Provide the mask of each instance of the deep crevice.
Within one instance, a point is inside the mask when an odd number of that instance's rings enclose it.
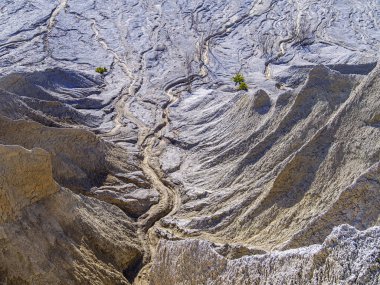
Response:
[[[131,264],[122,271],[124,277],[131,283],[133,283],[138,274],[143,266],[143,260],[142,256],[137,256],[133,262],[131,262]]]

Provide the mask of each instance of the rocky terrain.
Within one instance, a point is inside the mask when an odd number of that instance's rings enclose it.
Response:
[[[3,0],[0,6],[0,284],[195,284],[380,284],[380,67],[378,63],[380,46],[380,6],[377,0],[281,0],[227,1],[33,0]],[[238,73],[244,75],[249,91],[238,91],[231,78]],[[95,73],[97,67],[108,68],[104,74]]]

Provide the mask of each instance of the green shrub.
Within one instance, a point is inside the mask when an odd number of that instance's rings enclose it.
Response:
[[[243,75],[239,73],[237,73],[232,79],[235,84],[240,84],[245,82],[245,79]]]
[[[97,67],[95,70],[96,72],[102,74],[107,72],[108,71],[107,68],[103,67]]]
[[[238,87],[239,92],[241,90],[248,91],[248,86],[245,82],[241,82]]]

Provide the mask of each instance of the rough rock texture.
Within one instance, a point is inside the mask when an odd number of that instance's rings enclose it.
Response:
[[[275,285],[292,284],[359,284],[375,285],[380,283],[380,245],[378,241],[380,237],[380,227],[374,227],[365,231],[358,231],[347,225],[343,225],[334,229],[322,244],[303,248],[252,256],[246,256],[236,259],[228,259],[217,253],[214,245],[208,242],[196,240],[178,241],[164,241],[160,243],[152,271],[151,280],[151,285],[164,285],[229,284],[233,285],[250,284],[271,284]]]
[[[76,195],[67,190],[61,191],[25,209],[19,220],[15,222],[0,225],[1,236],[0,255],[1,259],[0,266],[0,280],[6,284],[119,284],[130,284],[122,274],[124,270],[133,272],[133,268],[141,262],[142,256],[142,249],[139,241],[135,233],[136,229],[126,215],[117,208],[102,203],[98,201]]]
[[[2,114],[14,119],[27,118],[38,121],[45,124],[54,126],[80,124],[92,127],[98,125],[100,121],[99,118],[100,114],[86,114],[77,109],[92,108],[100,108],[105,104],[100,100],[94,97],[101,92],[103,84],[101,79],[97,77],[57,68],[38,72],[22,73],[13,73],[0,79],[1,105],[0,110]]]
[[[205,264],[215,262],[214,271],[243,284],[255,279],[253,270],[245,277],[243,260],[251,260],[254,269],[260,259],[276,266],[265,266],[267,282],[285,282],[282,276],[292,276],[293,284],[334,284],[362,282],[358,268],[372,268],[365,254],[375,250],[378,242],[380,175],[379,55],[380,45],[379,9],[378,0],[253,0],[220,1],[182,0],[173,1],[89,0],[2,0],[0,7],[0,144],[42,149],[25,152],[25,160],[11,167],[4,159],[0,168],[15,173],[25,167],[34,171],[35,152],[51,156],[52,176],[61,187],[68,188],[42,199],[25,185],[8,190],[7,211],[3,215],[8,231],[0,252],[1,281],[16,284],[87,284],[117,284],[121,283],[150,284],[150,268],[154,269],[152,282],[157,282],[162,272],[178,272],[178,276],[165,276],[169,282],[187,282],[191,280],[213,280],[214,284],[234,284],[213,275],[210,269],[200,274],[193,271],[196,261]],[[247,257],[228,262],[216,254],[214,260],[197,259],[177,262],[178,253],[191,247],[199,256],[212,257],[211,243],[217,244],[216,251],[229,258]],[[231,78],[238,72],[244,75],[249,90],[238,92]],[[363,251],[350,256],[340,270],[338,265],[350,251],[345,246],[348,242]],[[324,259],[315,261],[315,256],[329,249],[332,265]],[[45,241],[42,235],[50,233],[62,247],[53,250],[51,238]],[[364,278],[377,277],[378,267],[364,271]],[[329,235],[337,237],[338,249],[326,243]],[[105,67],[109,70],[102,75],[95,72],[96,67]],[[352,272],[358,278],[352,281],[344,272]],[[27,171],[18,178],[30,179]],[[65,211],[65,207],[73,209],[73,216]],[[349,224],[361,232],[348,228],[341,224]],[[185,267],[169,269],[174,263]],[[51,167],[41,162],[41,170]],[[159,240],[183,240],[172,243]],[[48,171],[50,184],[55,185]]]
[[[124,209],[132,216],[138,216],[145,212],[151,205],[157,203],[157,192],[151,188],[138,167],[138,159],[124,150],[106,143],[91,132],[80,129],[52,128],[33,122],[22,120],[13,121],[0,116],[0,143],[5,144],[20,145],[28,149],[36,147],[45,149],[51,154],[54,179],[62,185],[76,191],[98,197],[103,200],[110,201],[109,197],[113,197],[112,203],[120,205]],[[129,201],[124,201],[128,198],[134,199],[138,205],[131,206]],[[144,194],[137,193],[144,192]]]
[[[254,110],[260,113],[265,113],[269,111],[271,104],[270,98],[268,94],[263,90],[258,90],[254,95],[253,106],[253,110]]]
[[[22,210],[26,207],[36,202],[45,197],[57,192],[59,187],[52,178],[52,172],[50,156],[47,152],[41,149],[34,149],[29,151],[19,146],[8,146],[0,145],[0,156],[2,160],[0,167],[0,202],[0,222],[18,218]]]
[[[265,249],[303,246],[323,241],[335,225],[347,222],[361,230],[379,224],[379,175],[379,130],[373,121],[379,109],[379,67],[359,84],[355,76],[339,74],[319,65],[311,70],[305,82],[299,89],[281,94],[272,110],[266,115],[259,114],[250,108],[250,104],[254,104],[255,96],[243,95],[233,99],[228,98],[223,104],[228,104],[230,100],[236,100],[233,108],[217,108],[218,112],[225,110],[225,115],[215,117],[215,122],[209,120],[208,132],[202,132],[203,124],[209,116],[208,109],[219,97],[213,97],[208,105],[190,104],[185,100],[202,100],[198,94],[184,99],[183,104],[179,106],[178,121],[191,118],[196,124],[180,126],[181,130],[178,141],[197,143],[190,151],[179,172],[185,184],[186,198],[182,200],[183,205],[176,217],[180,226],[198,231],[207,229],[210,234],[236,242],[247,241]],[[234,127],[245,125],[250,130],[243,133]],[[225,130],[222,136],[216,136]],[[210,136],[216,138],[211,141]]]
[[[16,121],[10,120],[4,117],[0,117],[0,143],[7,144],[20,145],[29,149],[36,147],[42,148],[48,151],[52,154],[52,159],[54,178],[62,185],[67,187],[88,188],[99,183],[107,175],[107,168],[105,156],[106,148],[105,144],[92,133],[77,129],[67,129],[49,128],[34,122],[20,120]]]
[[[2,156],[0,199],[1,210],[0,233],[0,282],[6,284],[130,284],[122,274],[123,270],[132,268],[141,261],[142,255],[140,242],[135,233],[136,229],[128,218],[122,211],[115,207],[97,200],[77,195],[66,189],[59,189],[52,177],[50,157],[48,153],[40,149],[29,151],[18,146],[1,146],[1,158]]]

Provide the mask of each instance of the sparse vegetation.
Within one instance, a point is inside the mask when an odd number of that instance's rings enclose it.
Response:
[[[103,74],[107,72],[108,71],[107,68],[103,67],[98,67],[94,70],[98,73]]]
[[[242,90],[247,91],[248,90],[248,86],[245,82],[241,82],[238,87],[238,90],[241,91]]]
[[[244,83],[245,81],[245,79],[243,75],[239,73],[237,73],[232,79],[234,83],[235,81],[235,85],[238,84]]]
[[[237,90],[241,91],[242,90],[247,91],[248,89],[248,85],[246,84],[244,76],[240,73],[238,73],[234,75],[232,79],[236,86],[237,85],[238,85]]]

